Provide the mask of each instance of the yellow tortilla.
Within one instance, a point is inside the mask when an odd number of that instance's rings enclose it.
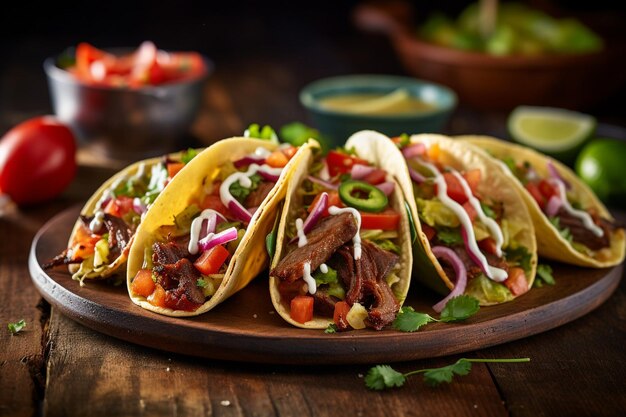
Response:
[[[169,316],[195,316],[208,311],[233,294],[243,288],[267,266],[268,258],[265,247],[265,238],[273,226],[279,203],[284,199],[286,186],[291,175],[292,167],[297,165],[302,152],[298,151],[283,170],[277,183],[254,214],[238,247],[233,255],[218,289],[204,304],[194,311],[173,310],[152,305],[142,296],[132,293],[131,282],[144,263],[144,250],[155,242],[157,233],[161,226],[174,225],[174,216],[182,212],[195,195],[204,193],[203,182],[214,175],[226,162],[234,161],[254,152],[257,148],[262,147],[271,151],[276,149],[279,145],[265,140],[237,137],[217,142],[199,154],[181,170],[157,198],[135,234],[135,240],[130,252],[127,271],[127,282],[129,294],[134,303],[150,311]]]
[[[524,203],[512,180],[504,173],[503,167],[483,153],[475,150],[466,143],[441,135],[431,134],[411,135],[410,143],[423,143],[428,149],[433,145],[438,145],[440,150],[439,161],[445,166],[449,166],[461,171],[477,169],[481,170],[481,181],[477,190],[478,194],[489,199],[503,202],[505,220],[529,226],[518,233],[515,238],[516,242],[527,248],[531,256],[531,271],[526,277],[529,289],[532,288],[536,273],[537,261],[537,247],[534,230],[529,212]],[[446,291],[438,281],[442,281],[449,290],[453,289],[454,285],[431,250],[430,244],[420,225],[417,206],[413,192],[413,186],[404,157],[395,144],[389,140],[387,143],[390,156],[384,168],[398,177],[406,195],[414,219],[418,230],[418,239],[414,246],[414,264],[413,275],[427,285],[441,292]],[[500,303],[489,300],[473,293],[478,299],[481,305],[492,305]]]
[[[506,175],[512,179],[515,187],[523,197],[524,201],[530,212],[537,234],[538,253],[544,257],[576,265],[587,267],[602,268],[617,265],[623,262],[625,256],[626,242],[624,229],[618,229],[612,234],[610,247],[597,251],[592,251],[588,254],[577,251],[567,240],[562,237],[557,229],[552,225],[535,200],[510,170],[505,169]],[[499,160],[506,157],[511,157],[517,161],[528,161],[541,177],[549,177],[547,162],[551,161],[561,176],[572,185],[571,192],[580,203],[583,208],[593,208],[604,218],[613,221],[613,217],[589,187],[582,181],[567,167],[556,160],[526,147],[506,142],[495,138],[484,136],[462,136],[457,138],[478,147]]]
[[[303,181],[307,176],[314,159],[314,151],[319,150],[319,144],[311,138],[307,144],[303,146],[302,153],[299,163],[294,169],[286,191],[286,197],[278,228],[276,250],[270,270],[274,268],[284,255],[287,247],[286,236],[286,228],[288,224],[294,222],[303,205],[301,196],[298,191]],[[396,183],[396,189],[390,199],[390,204],[400,215],[399,245],[401,249],[399,282],[395,283],[392,289],[401,305],[404,301],[409,289],[411,275],[412,257],[409,223],[404,206],[404,199],[401,188]],[[278,287],[279,279],[270,275],[270,293],[274,307],[284,320],[297,327],[308,329],[325,329],[333,322],[332,318],[315,316],[312,320],[301,324],[290,317],[290,307],[288,303],[282,301]],[[380,166],[379,161],[380,156],[376,156],[375,149],[369,146],[374,146],[367,143],[361,144],[354,143],[357,156],[367,160],[375,165]]]

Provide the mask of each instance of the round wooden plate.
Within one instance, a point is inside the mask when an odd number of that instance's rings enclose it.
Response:
[[[320,330],[304,330],[290,326],[274,311],[268,291],[267,276],[262,274],[247,287],[208,313],[195,318],[172,318],[149,312],[137,306],[129,299],[125,285],[114,286],[88,280],[83,287],[73,280],[65,268],[44,271],[40,266],[66,248],[68,237],[80,209],[76,207],[66,210],[47,223],[34,238],[29,259],[29,268],[34,284],[45,299],[64,314],[80,323],[97,331],[137,344],[173,352],[216,359],[269,363],[298,364],[376,363],[412,360],[466,352],[522,338],[560,326],[590,312],[604,302],[617,287],[623,272],[623,265],[603,270],[586,269],[553,263],[556,285],[536,288],[518,299],[501,305],[484,308],[464,323],[456,324],[433,323],[414,333],[403,333],[391,329],[378,332],[366,330],[327,334]],[[425,288],[414,285],[405,303],[420,311],[429,313],[438,296]]]

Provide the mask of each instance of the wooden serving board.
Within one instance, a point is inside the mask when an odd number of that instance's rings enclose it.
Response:
[[[29,269],[34,284],[45,299],[64,314],[82,324],[99,332],[137,344],[173,352],[216,359],[285,364],[322,364],[394,362],[449,355],[483,348],[537,334],[567,323],[593,310],[605,301],[617,287],[623,272],[623,265],[603,270],[588,269],[553,263],[556,285],[537,288],[509,303],[483,308],[467,321],[457,324],[433,323],[414,333],[403,333],[391,329],[378,332],[366,330],[327,334],[320,330],[305,330],[289,326],[273,309],[268,290],[267,275],[262,274],[247,287],[208,313],[195,318],[173,318],[146,311],[131,302],[124,284],[118,287],[88,280],[83,287],[73,280],[65,268],[45,271],[39,266],[66,248],[68,237],[80,209],[76,207],[66,210],[48,222],[34,238],[29,259]],[[432,313],[431,306],[441,297],[418,285],[413,285],[405,304],[412,306],[418,311]]]

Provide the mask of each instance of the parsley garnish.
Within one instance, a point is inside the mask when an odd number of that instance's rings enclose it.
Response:
[[[252,183],[251,188],[244,187],[237,181],[231,184],[229,190],[232,196],[238,201],[243,204],[248,195],[257,188],[262,179],[262,178],[257,172],[255,174],[249,177]]]
[[[413,332],[419,330],[420,327],[432,322],[455,322],[465,320],[475,314],[479,309],[479,303],[476,298],[466,295],[460,295],[449,300],[442,311],[439,319],[434,318],[428,314],[416,312],[412,307],[406,306],[401,309],[393,323],[393,327],[397,330],[405,332]]]
[[[553,271],[550,265],[544,264],[539,264],[537,267],[537,274],[533,286],[537,287],[541,287],[545,284],[551,285],[555,285],[555,280],[552,274]]]
[[[324,332],[327,334],[332,334],[337,332],[338,330],[338,328],[335,323],[330,323],[332,324],[329,324],[327,328],[326,328]]]
[[[11,334],[14,335],[18,333],[23,330],[26,326],[26,323],[24,319],[21,319],[20,321],[13,323],[8,323],[8,329]]]
[[[520,246],[516,248],[510,248],[506,250],[506,261],[513,262],[522,267],[526,272],[530,271],[531,267],[530,263],[532,255],[529,253],[527,248],[523,246]]]
[[[371,368],[365,378],[366,387],[373,390],[382,390],[384,389],[403,386],[409,376],[421,373],[424,373],[424,382],[431,387],[435,387],[444,382],[450,383],[455,375],[463,376],[469,373],[473,363],[516,363],[529,362],[531,358],[493,359],[472,359],[462,358],[453,364],[438,368],[416,370],[403,374],[386,365],[378,365]]]
[[[182,152],[181,157],[181,161],[185,164],[189,163],[198,153],[198,151],[192,148],[188,148],[187,151]]]
[[[462,235],[461,237],[460,228],[455,229],[441,229],[437,231],[437,236],[438,240],[442,242],[444,245],[449,246],[459,245],[463,244]]]

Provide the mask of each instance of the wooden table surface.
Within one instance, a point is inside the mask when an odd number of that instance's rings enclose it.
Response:
[[[187,357],[133,345],[95,332],[64,317],[42,300],[31,282],[27,265],[28,253],[33,236],[46,221],[68,207],[85,201],[103,180],[112,174],[110,161],[81,152],[79,173],[69,189],[55,201],[28,208],[9,207],[0,217],[0,327],[0,401],[1,416],[210,416],[336,416],[420,416],[618,416],[626,410],[626,284],[623,279],[614,295],[598,309],[573,322],[540,335],[459,356],[439,358],[393,365],[399,371],[442,366],[463,357],[480,358],[531,357],[530,364],[475,364],[470,374],[438,388],[427,387],[419,377],[411,378],[404,387],[384,392],[367,391],[363,378],[370,366],[297,367],[214,361]],[[251,122],[269,123],[277,126],[293,120],[307,120],[297,100],[297,91],[307,82],[326,75],[356,72],[402,72],[384,41],[374,38],[372,50],[362,51],[349,41],[337,47],[330,39],[318,49],[307,52],[322,62],[278,51],[270,57],[251,56],[223,61],[205,89],[205,103],[193,131],[192,144],[207,144],[219,138],[240,133]],[[35,54],[0,69],[0,133],[29,116],[50,112],[44,78],[37,63],[40,56]],[[447,127],[448,133],[503,133],[503,115],[460,109]],[[7,323],[25,319],[27,328],[13,337],[6,329]]]

